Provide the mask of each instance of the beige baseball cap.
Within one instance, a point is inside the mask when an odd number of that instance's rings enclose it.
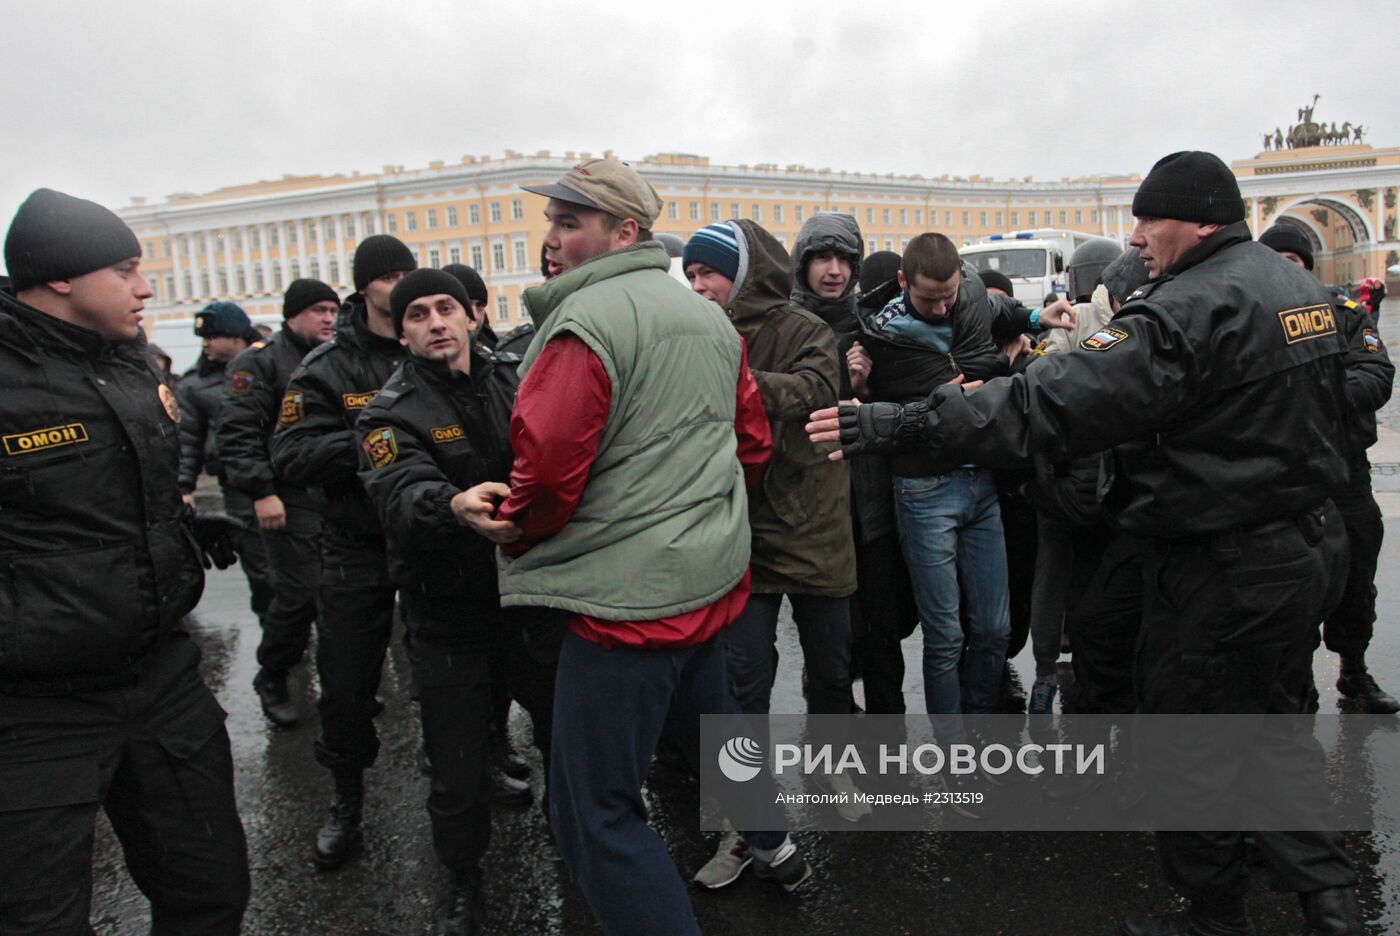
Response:
[[[601,210],[621,219],[633,218],[642,228],[650,229],[659,216],[663,203],[657,191],[638,173],[624,162],[608,159],[593,159],[575,166],[553,184],[522,187],[525,191],[594,209]]]

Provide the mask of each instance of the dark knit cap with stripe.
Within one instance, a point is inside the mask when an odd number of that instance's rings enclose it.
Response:
[[[18,292],[46,282],[68,279],[90,273],[142,255],[141,244],[130,228],[113,212],[97,203],[40,187],[32,193],[19,208],[11,224],[4,246],[5,260],[13,289]]]
[[[736,279],[740,262],[740,251],[735,230],[728,224],[723,222],[709,225],[695,232],[684,247],[682,255],[682,270],[686,269],[692,264],[697,262],[709,267],[732,281]]]
[[[1158,161],[1141,183],[1133,199],[1132,210],[1135,217],[1179,220],[1204,224],[1229,224],[1244,220],[1245,210],[1238,183],[1228,166],[1216,155],[1199,151],[1181,151],[1167,156]]]

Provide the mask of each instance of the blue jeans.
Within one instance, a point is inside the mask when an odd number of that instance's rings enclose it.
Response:
[[[850,662],[851,629],[848,599],[789,594],[808,676],[808,710],[810,714],[849,715],[852,710]],[[740,615],[722,634],[729,676],[740,711],[746,714],[768,714],[776,661],[776,629],[782,594],[752,594]]]
[[[673,723],[698,736],[700,714],[738,714],[728,683],[719,638],[689,648],[641,649],[618,646],[608,650],[569,631],[560,649],[555,689],[549,800],[556,843],[607,936],[699,936],[688,892],[662,839],[648,824],[642,785],[670,706],[678,707]],[[783,842],[786,832],[744,832],[745,841],[760,848],[776,848]],[[746,789],[745,795],[763,796],[770,803],[777,793],[766,770],[755,783],[766,783],[769,789]]]
[[[959,469],[943,475],[893,478],[897,527],[924,633],[923,670],[927,711],[931,714],[983,714],[993,712],[1005,662],[1009,631],[1008,576],[1004,536],[993,475],[985,469]],[[962,620],[968,624],[965,653]],[[960,618],[960,591],[966,605]],[[964,657],[961,678],[958,662]]]

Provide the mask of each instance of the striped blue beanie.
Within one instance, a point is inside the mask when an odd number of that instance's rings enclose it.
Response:
[[[682,269],[688,269],[691,264],[696,262],[704,264],[732,281],[737,281],[740,262],[740,248],[734,228],[726,223],[716,223],[707,226],[694,233],[685,245],[682,255]]]

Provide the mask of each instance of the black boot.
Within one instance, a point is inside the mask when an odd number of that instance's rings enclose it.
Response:
[[[1245,912],[1243,900],[1227,908],[1218,907],[1207,909],[1194,905],[1191,909],[1163,915],[1127,918],[1120,925],[1119,936],[1252,936],[1254,931]]]
[[[1365,936],[1355,888],[1351,886],[1331,888],[1299,895],[1307,926],[1303,936]]]
[[[445,914],[436,930],[437,936],[477,936],[481,931],[482,902],[479,872],[465,873],[452,872],[449,895]]]
[[[505,807],[521,809],[526,808],[533,804],[533,795],[529,783],[515,778],[504,772],[498,771],[493,771],[493,800],[495,804]]]
[[[290,697],[286,674],[277,675],[266,670],[260,670],[253,681],[253,686],[258,697],[265,716],[279,727],[291,727],[299,722],[299,712]]]
[[[358,770],[346,770],[334,772],[335,790],[335,799],[330,808],[326,822],[318,832],[314,856],[317,866],[328,870],[337,868],[344,864],[362,841],[361,826],[364,790],[362,772]]]
[[[1358,702],[1366,713],[1375,714],[1395,714],[1400,712],[1400,701],[1381,689],[1368,671],[1362,669],[1354,672],[1343,671],[1337,682],[1337,688],[1340,693]]]

